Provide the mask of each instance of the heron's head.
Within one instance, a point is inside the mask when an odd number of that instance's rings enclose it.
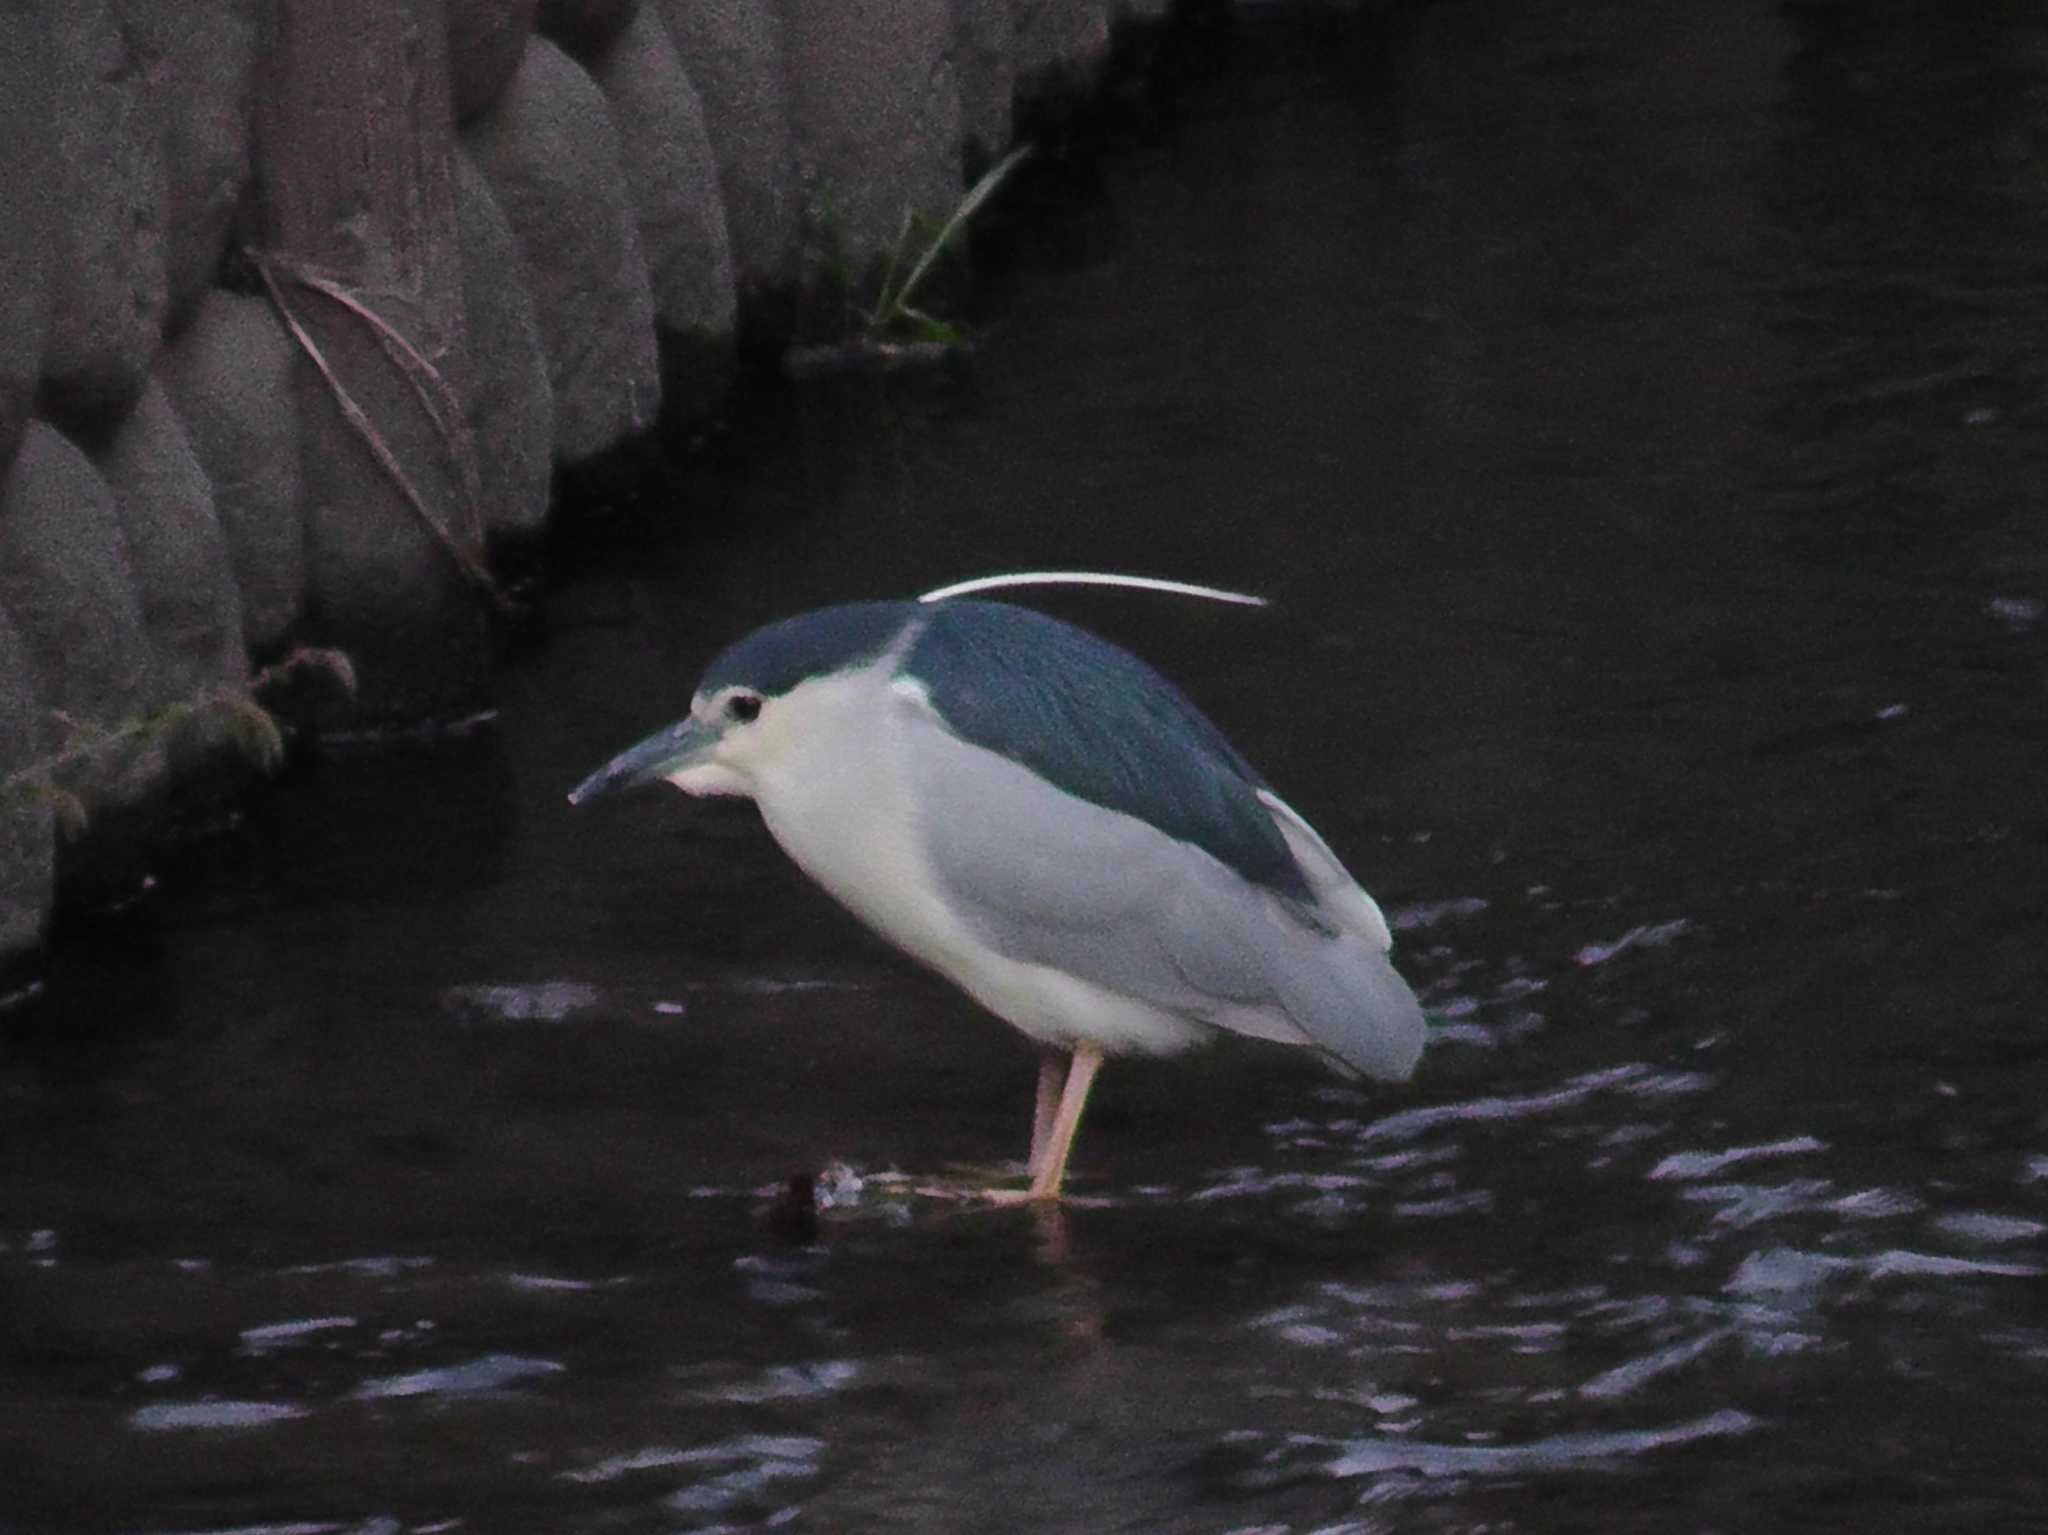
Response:
[[[754,796],[762,779],[805,733],[817,730],[821,711],[806,705],[835,679],[867,666],[888,650],[920,612],[914,602],[872,602],[836,606],[806,613],[760,628],[733,644],[712,661],[696,686],[687,716],[640,741],[589,775],[568,796],[577,806],[612,792],[663,779],[691,794]]]

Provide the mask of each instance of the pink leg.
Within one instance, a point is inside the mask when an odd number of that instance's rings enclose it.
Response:
[[[1042,1156],[1033,1169],[1033,1178],[1028,1197],[1033,1200],[1058,1200],[1060,1194],[1071,1147],[1093,1079],[1103,1060],[1102,1051],[1091,1046],[1081,1045],[1076,1048]]]
[[[1027,1171],[1035,1176],[1043,1161],[1048,1141],[1053,1129],[1061,1088],[1069,1066],[1067,1054],[1052,1045],[1041,1048],[1033,1125]]]

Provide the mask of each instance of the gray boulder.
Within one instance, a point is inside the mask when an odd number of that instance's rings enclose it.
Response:
[[[478,459],[487,536],[520,539],[540,532],[547,515],[552,474],[553,400],[538,318],[518,244],[483,175],[468,152],[458,147],[456,159],[457,217],[468,344],[463,353],[464,374],[458,381]]]
[[[162,386],[152,379],[137,404],[96,461],[110,488],[134,573],[144,629],[152,645],[158,698],[183,701],[247,684],[241,603],[210,483]]]
[[[799,168],[808,217],[824,242],[857,269],[880,263],[898,242],[907,210],[942,218],[957,203],[963,188],[961,103],[951,0],[785,0],[785,39]]]
[[[44,751],[44,713],[33,662],[4,607],[0,604],[0,993],[6,989],[8,968],[41,944],[51,907],[54,860],[53,815],[32,766]]]
[[[11,471],[0,489],[0,606],[10,615],[40,681],[43,704],[69,724],[46,743],[62,751],[97,733],[112,736],[147,721],[159,699],[151,649],[138,600],[134,571],[111,491],[89,459],[57,430],[38,419],[30,423]],[[163,753],[147,738],[130,736],[111,742],[64,780],[95,810],[139,802],[161,785]]]
[[[609,101],[618,130],[626,183],[636,212],[642,252],[648,264],[655,313],[669,356],[668,381],[687,397],[670,403],[697,414],[716,400],[729,380],[736,315],[735,281],[716,163],[709,141],[701,100],[682,67],[664,26],[648,8],[590,66],[592,76]]]
[[[168,303],[166,328],[172,332],[188,323],[217,273],[250,169],[250,131],[260,39],[269,0],[117,0],[162,136],[166,191],[165,261]]]
[[[278,650],[303,611],[306,588],[305,536],[299,512],[299,431],[292,403],[298,349],[265,300],[213,290],[206,295],[192,323],[164,354],[158,376],[209,482],[240,599],[244,642],[248,651],[262,657]]]
[[[621,166],[619,140],[603,95],[585,72],[551,43],[536,36],[497,106],[465,127],[462,134],[519,243],[544,342],[553,397],[556,461],[567,464],[591,457],[653,423],[659,404],[659,374],[651,293],[632,203]]]
[[[702,101],[709,140],[718,168],[736,283],[745,301],[793,289],[799,277],[802,246],[802,202],[798,187],[793,131],[784,72],[783,27],[772,0],[655,0],[655,6]]]
[[[484,601],[427,515],[459,541],[464,510],[440,433],[368,338],[336,326],[321,333],[321,345],[424,501],[426,517],[410,503],[344,417],[325,380],[306,369],[298,373],[297,410],[307,462],[321,467],[302,481],[309,603],[321,639],[348,656],[357,684],[353,697],[327,690],[316,700],[320,726],[351,733],[470,713],[488,696],[488,649]]]
[[[166,310],[166,175],[157,104],[146,85],[143,64],[108,0],[68,0],[50,8],[55,98],[64,105],[56,117],[57,161],[53,168],[63,211],[57,230],[52,303],[44,345],[42,404],[55,420],[88,435],[121,415],[140,392],[163,333]]]
[[[1016,79],[1016,26],[1012,11],[1013,0],[953,0],[958,50],[962,137],[970,160],[984,164],[1002,156],[1013,138]]]
[[[54,238],[54,198],[50,170],[57,160],[50,91],[51,53],[43,8],[29,0],[0,0],[0,139],[7,147],[0,155],[0,475],[4,475],[31,412],[39,377],[53,277],[50,253]]]

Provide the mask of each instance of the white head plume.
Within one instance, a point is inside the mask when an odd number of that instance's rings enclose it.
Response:
[[[934,603],[961,596],[1016,587],[1059,585],[1117,587],[1191,597],[1247,606],[1266,606],[1266,598],[1214,587],[1156,577],[1085,571],[1045,571],[1006,573],[970,579],[925,592],[917,600],[923,603]]]

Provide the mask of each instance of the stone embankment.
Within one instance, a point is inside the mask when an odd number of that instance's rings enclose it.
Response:
[[[62,875],[117,844],[137,845],[235,737],[248,744],[252,678],[304,647],[336,647],[354,663],[353,723],[421,719],[473,704],[486,680],[492,555],[545,526],[553,471],[603,453],[651,425],[666,401],[687,413],[714,407],[731,376],[736,337],[784,312],[820,235],[857,263],[889,248],[909,207],[941,215],[961,197],[964,171],[1005,149],[1020,94],[1088,88],[1123,23],[1158,18],[1171,0],[408,0],[332,0],[0,0],[0,580],[0,973],[42,942]]]

